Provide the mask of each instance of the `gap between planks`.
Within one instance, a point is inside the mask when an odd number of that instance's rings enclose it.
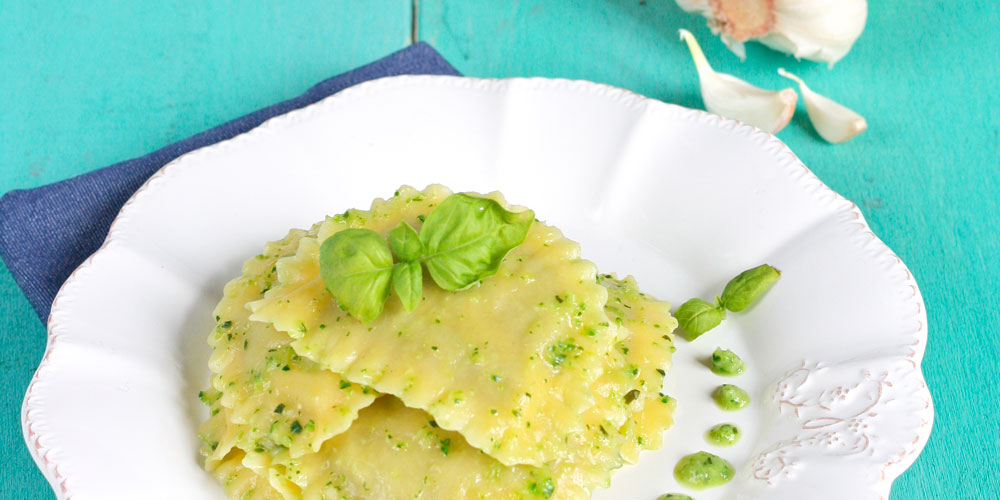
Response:
[[[411,44],[416,44],[419,40],[419,0],[411,0],[411,27],[410,40]]]

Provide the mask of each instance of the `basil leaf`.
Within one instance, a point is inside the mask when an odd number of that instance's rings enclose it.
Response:
[[[421,264],[415,260],[410,262],[403,262],[396,265],[392,272],[392,284],[398,297],[402,303],[405,310],[410,311],[414,310],[421,300],[422,294],[422,282],[423,278]]]
[[[379,234],[367,229],[348,229],[335,234],[323,242],[320,249],[320,266],[321,276],[327,288],[343,309],[353,316],[364,322],[369,322],[380,314],[388,295],[393,268],[392,255],[385,241]]]
[[[407,223],[403,221],[389,232],[388,239],[393,252],[402,261],[410,261],[417,260],[423,252],[423,245],[417,232]]]
[[[743,311],[756,300],[780,278],[780,271],[766,264],[744,271],[729,282],[724,289],[721,299],[722,304],[731,311],[736,312]]]
[[[686,338],[693,340],[704,333],[714,328],[719,325],[726,315],[725,309],[714,306],[710,303],[698,298],[693,298],[684,303],[676,310],[674,314],[679,324],[688,334]]]
[[[450,196],[428,215],[421,229],[420,238],[424,248],[423,260],[433,280],[443,289],[453,291],[464,289],[485,277],[495,274],[505,255],[513,248],[523,242],[534,219],[534,213],[530,211],[515,213],[504,210],[497,201],[460,194]]]

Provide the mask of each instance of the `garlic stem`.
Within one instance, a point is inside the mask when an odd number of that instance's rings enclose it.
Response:
[[[811,90],[802,79],[780,67],[777,72],[782,76],[798,83],[811,123],[822,138],[831,143],[836,144],[845,142],[867,129],[866,120],[856,112],[830,99]]]
[[[689,31],[681,29],[680,36],[687,44],[698,72],[702,96],[705,107],[708,111],[752,125],[771,133],[777,133],[788,123],[794,112],[798,95],[791,87],[775,92],[761,89],[733,76],[715,72],[708,62],[697,41]]]

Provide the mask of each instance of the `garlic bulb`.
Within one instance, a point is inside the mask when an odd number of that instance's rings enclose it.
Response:
[[[703,101],[708,111],[753,125],[771,133],[776,133],[788,123],[794,112],[798,96],[791,87],[775,92],[761,89],[730,75],[717,73],[712,69],[693,35],[686,30],[680,30],[681,38],[686,41],[698,71]]]
[[[720,34],[726,45],[741,58],[745,58],[744,41],[756,40],[774,49],[791,54],[796,57],[833,64],[845,56],[864,29],[867,16],[867,0],[677,0],[678,5],[686,11],[701,14],[709,20],[709,26],[715,34]]]
[[[821,137],[831,143],[838,144],[846,141],[866,130],[867,126],[866,120],[860,115],[846,107],[822,95],[816,93],[807,86],[802,79],[786,71],[782,68],[778,68],[779,74],[798,83],[803,97],[810,120]]]

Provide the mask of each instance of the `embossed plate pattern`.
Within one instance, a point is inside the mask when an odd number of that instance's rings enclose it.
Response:
[[[680,341],[666,390],[680,401],[676,422],[661,450],[644,453],[638,465],[624,468],[595,499],[652,499],[666,491],[680,491],[670,473],[679,456],[705,448],[735,463],[739,476],[726,487],[696,493],[697,499],[886,499],[893,479],[914,461],[929,436],[934,411],[920,369],[927,334],[925,313],[918,287],[904,265],[869,229],[857,207],[822,184],[778,139],[754,128],[699,111],[669,105],[611,87],[586,82],[539,79],[485,80],[407,75],[365,83],[303,109],[273,119],[245,135],[183,156],[160,170],[123,208],[104,246],[73,273],[56,298],[49,321],[47,351],[25,397],[22,428],[31,453],[61,499],[223,499],[221,489],[201,470],[194,429],[205,411],[195,396],[207,379],[205,333],[212,327],[210,312],[226,280],[238,274],[241,261],[292,227],[305,227],[322,217],[390,195],[401,184],[443,183],[456,190],[502,191],[511,202],[532,207],[539,217],[563,229],[603,271],[635,275],[645,291],[678,304],[694,295],[710,299],[734,273],[765,261],[783,270],[782,281],[757,305],[692,343]],[[754,398],[749,410],[726,414],[712,405],[708,393],[721,382],[702,363],[716,346],[733,349],[748,361],[750,372],[737,380]],[[710,425],[734,421],[747,432],[733,449],[713,449],[702,437]]]

